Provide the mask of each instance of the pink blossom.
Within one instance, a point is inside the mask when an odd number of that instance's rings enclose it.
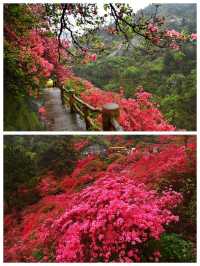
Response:
[[[46,112],[46,110],[44,106],[42,106],[38,109],[38,113],[43,114],[47,113]]]
[[[171,30],[167,30],[165,34],[167,37],[171,37],[171,38],[175,37],[176,38],[180,38],[182,36],[180,32],[178,32],[173,29]]]
[[[170,48],[177,50],[181,49],[179,48],[181,47],[174,42],[173,42],[170,44]]]
[[[147,28],[148,28],[149,31],[153,33],[158,31],[158,27],[153,24],[154,23],[149,23]]]
[[[97,58],[97,55],[96,54],[92,54],[89,56],[90,60],[95,62]]]
[[[197,34],[196,33],[192,33],[191,36],[191,40],[193,41],[197,40]]]

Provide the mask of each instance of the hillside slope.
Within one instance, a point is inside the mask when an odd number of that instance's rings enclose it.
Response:
[[[108,33],[109,32],[101,31],[98,36],[108,49],[104,53],[100,55],[97,61],[84,65],[78,65],[74,67],[75,73],[81,77],[89,80],[102,89],[109,91],[119,91],[124,88],[125,97],[133,97],[138,86],[143,86],[145,91],[153,93],[157,102],[160,106],[161,110],[167,119],[178,128],[184,128],[188,130],[195,130],[196,126],[196,42],[184,44],[181,50],[159,49],[158,48],[150,49],[142,44],[142,39],[136,36],[132,40],[132,45],[127,48],[127,44],[123,44],[123,40]],[[165,17],[168,27],[183,32],[196,32],[196,4],[161,4],[158,10],[158,14]],[[147,15],[152,14],[153,7],[149,6],[143,12]]]

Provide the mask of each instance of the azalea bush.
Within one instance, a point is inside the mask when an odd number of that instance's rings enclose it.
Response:
[[[4,38],[5,90],[5,128],[9,130],[15,129],[20,130],[30,129],[39,130],[45,126],[38,120],[38,110],[41,115],[41,101],[42,88],[44,88],[48,78],[53,79],[56,85],[61,87],[74,78],[72,68],[75,63],[84,64],[98,60],[98,56],[101,50],[105,48],[103,44],[92,37],[94,32],[98,32],[101,25],[105,25],[107,16],[113,16],[116,22],[116,29],[111,29],[109,25],[107,31],[112,35],[116,35],[125,34],[126,41],[129,41],[133,36],[137,35],[141,36],[149,43],[155,46],[172,49],[180,49],[183,43],[188,42],[195,42],[197,38],[196,33],[182,33],[178,32],[173,29],[167,29],[163,19],[156,17],[154,20],[146,18],[141,19],[140,25],[131,24],[129,18],[131,14],[135,16],[129,5],[117,4],[104,5],[105,14],[102,16],[98,14],[97,6],[94,4],[66,4],[61,5],[43,4],[8,4],[4,5],[5,18],[4,29]],[[146,92],[142,89],[137,92],[134,98],[128,99],[124,98],[123,91],[119,94],[107,93],[93,87],[88,93],[90,83],[85,80],[85,85],[81,88],[82,92],[81,97],[88,103],[101,107],[103,103],[116,101],[121,107],[120,124],[127,130],[175,130],[175,128],[167,122],[156,106],[151,100],[152,95]],[[70,21],[65,18],[70,15],[74,20]],[[83,36],[83,27],[86,36]],[[88,42],[92,43],[88,48]],[[97,50],[97,54],[92,52]]]
[[[94,151],[86,155],[81,153],[71,173],[61,174],[47,168],[38,177],[34,186],[30,187],[25,184],[18,185],[18,189],[15,193],[15,197],[30,198],[34,199],[32,192],[37,193],[38,197],[35,201],[29,202],[19,208],[15,200],[12,209],[6,209],[4,217],[4,261],[9,262],[136,262],[164,261],[187,262],[195,260],[196,231],[196,141],[194,137],[175,136],[153,137],[142,137],[102,136],[97,138],[85,137],[68,138],[68,142],[74,146],[74,152],[86,143],[91,146],[103,141],[108,145],[104,158]],[[124,150],[117,150],[110,152],[115,144],[123,146]],[[5,191],[12,199],[13,195],[5,183]],[[64,166],[68,168],[67,161]]]
[[[87,89],[83,92],[81,94],[82,99],[87,102],[96,107],[103,107],[104,104],[112,102],[119,104],[120,109],[120,113],[119,122],[122,126],[124,130],[129,131],[137,131],[135,130],[144,131],[150,131],[155,130],[160,131],[164,131],[169,130],[167,131],[175,130],[175,127],[167,122],[164,117],[158,109],[156,104],[152,100],[152,94],[145,92],[143,88],[138,88],[138,92],[136,93],[135,98],[127,98],[129,99],[124,98],[123,91],[120,93],[106,92],[94,87],[93,88]],[[101,122],[101,118],[99,115],[98,121]]]
[[[178,221],[178,217],[172,214],[170,209],[176,207],[181,201],[181,195],[174,192],[166,192],[159,197],[154,191],[148,191],[143,184],[135,185],[134,180],[126,180],[126,178],[109,175],[103,177],[92,186],[80,193],[72,208],[66,212],[52,225],[61,235],[56,252],[56,262],[107,262],[111,261],[120,262],[126,262],[141,261],[141,255],[142,251],[140,246],[149,238],[159,239],[164,230],[163,225]]]
[[[49,26],[48,22],[44,20],[45,10],[43,5],[25,5],[14,4],[12,5],[4,5],[5,18],[4,31],[4,41],[5,45],[4,49],[5,79],[4,89],[5,91],[5,127],[9,130],[17,129],[18,130],[28,130],[32,129],[39,130],[43,128],[37,117],[38,106],[36,102],[39,98],[41,93],[40,88],[45,86],[46,81],[48,77],[56,75],[57,79],[62,83],[63,79],[70,75],[71,72],[69,68],[63,64],[68,57],[68,53],[64,49],[60,49],[60,55],[58,52],[59,43],[54,34],[50,32]],[[10,112],[18,115],[14,120],[12,116],[9,116]],[[68,44],[67,41],[63,41],[62,45],[66,48]],[[62,63],[59,63],[59,56],[62,56]],[[26,111],[22,112],[21,109]]]

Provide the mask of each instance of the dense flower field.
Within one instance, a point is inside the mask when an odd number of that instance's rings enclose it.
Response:
[[[4,261],[9,262],[125,262],[160,261],[193,261],[195,250],[195,202],[191,201],[195,193],[196,157],[196,145],[194,137],[160,137],[156,142],[150,143],[146,141],[141,141],[136,144],[134,140],[111,136],[105,138],[108,146],[104,155],[94,153],[82,154],[76,164],[71,174],[63,176],[56,175],[54,171],[48,171],[42,175],[34,189],[39,195],[37,202],[22,208],[14,207],[11,211],[5,208],[4,223]],[[74,141],[74,150],[80,153],[94,143],[88,138],[79,138]],[[20,186],[17,193],[23,198],[31,195],[28,187]],[[124,149],[111,150],[116,144]],[[180,254],[174,254],[174,242],[176,247]],[[172,237],[171,241],[167,242],[168,237]],[[194,213],[190,213],[193,207]]]

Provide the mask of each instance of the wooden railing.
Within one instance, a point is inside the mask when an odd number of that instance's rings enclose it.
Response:
[[[92,130],[115,131],[123,131],[123,128],[119,125],[118,120],[120,112],[118,104],[114,103],[105,104],[102,108],[96,108],[85,102],[76,95],[74,90],[72,89],[65,89],[63,86],[61,89],[61,94],[62,102],[64,105],[67,101],[70,107],[71,112],[74,113],[78,113],[84,120],[86,125],[86,129],[88,130]],[[97,126],[95,122],[94,116],[100,114],[101,114],[102,118],[102,127]]]

